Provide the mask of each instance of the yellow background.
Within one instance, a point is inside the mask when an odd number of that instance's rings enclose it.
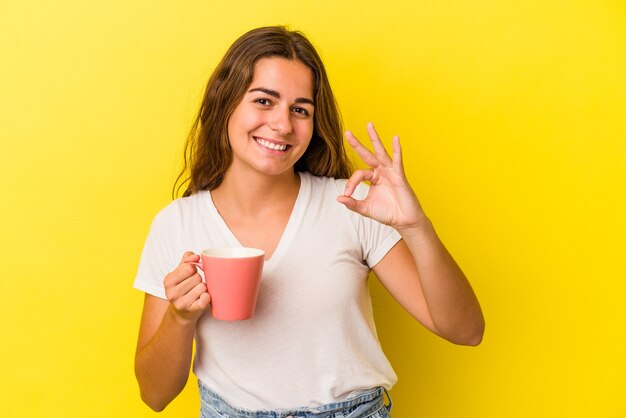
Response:
[[[385,1],[268,1],[262,2],[5,0],[0,3],[0,208],[1,270],[0,417],[148,417],[154,414],[140,402],[133,372],[133,354],[143,294],[131,288],[142,245],[154,213],[170,201],[171,186],[180,165],[183,141],[210,71],[232,41],[249,28],[270,24],[288,24],[307,33],[325,60],[347,126],[363,138],[367,120],[374,120],[388,144],[393,133],[403,138],[408,176],[438,231],[473,283],[488,321],[484,343],[476,348],[456,347],[424,331],[373,282],[372,288],[380,339],[401,380],[393,390],[394,417],[626,417],[626,293],[624,255],[626,247],[626,7],[623,1]],[[198,402],[193,380],[162,417],[197,416]]]

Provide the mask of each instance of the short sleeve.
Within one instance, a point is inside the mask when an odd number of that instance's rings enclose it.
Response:
[[[393,228],[379,222],[346,209],[349,213],[349,216],[356,230],[356,233],[361,246],[364,262],[371,268],[378,264],[393,247],[400,241],[401,237],[399,233]],[[369,186],[361,182],[357,187],[352,197],[358,200],[364,199],[367,195],[369,191]],[[345,180],[339,187],[342,193],[345,185]]]
[[[177,240],[175,235],[174,218],[171,210],[167,208],[157,214],[153,221],[145,242],[134,283],[135,288],[157,297],[164,299],[166,298],[163,282],[166,275],[175,268],[178,262],[175,257],[176,251],[174,247]]]

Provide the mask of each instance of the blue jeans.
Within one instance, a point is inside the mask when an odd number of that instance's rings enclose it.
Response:
[[[300,408],[292,410],[258,411],[252,411],[231,406],[223,399],[199,381],[199,387],[201,402],[200,418],[328,418],[390,418],[391,399],[384,388],[378,387],[361,392],[343,401],[312,408]],[[383,394],[384,392],[389,400],[389,406],[385,405]]]

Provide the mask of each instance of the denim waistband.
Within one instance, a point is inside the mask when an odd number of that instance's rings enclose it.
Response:
[[[201,418],[227,417],[232,418],[354,418],[376,416],[388,418],[392,403],[387,391],[382,387],[377,387],[357,393],[345,400],[312,408],[299,408],[291,410],[282,409],[253,411],[233,406],[229,404],[221,397],[210,389],[200,381],[198,381],[201,401]],[[389,401],[389,406],[385,405],[383,392]]]

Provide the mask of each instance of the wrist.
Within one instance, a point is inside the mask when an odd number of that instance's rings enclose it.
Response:
[[[199,317],[198,315],[190,316],[192,315],[185,315],[180,312],[171,304],[170,304],[166,313],[169,317],[171,322],[172,322],[179,327],[184,329],[195,330],[196,324]]]
[[[422,235],[429,230],[433,228],[432,224],[429,218],[424,214],[420,218],[420,219],[413,223],[393,227],[405,238],[408,237],[414,237]]]

